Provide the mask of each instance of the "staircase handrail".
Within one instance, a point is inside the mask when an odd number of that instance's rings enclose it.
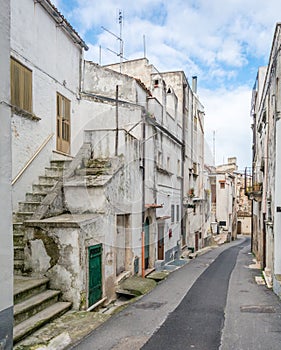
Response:
[[[36,151],[34,154],[23,167],[12,181],[12,186],[16,183],[23,174],[31,164],[44,148],[52,138],[54,135],[54,133],[51,133],[44,141]]]

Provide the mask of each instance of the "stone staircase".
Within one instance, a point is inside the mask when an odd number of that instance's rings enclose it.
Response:
[[[51,160],[49,168],[45,168],[45,176],[39,176],[39,183],[32,186],[32,193],[26,193],[26,197],[24,202],[19,202],[19,208],[18,212],[14,213],[13,218],[13,228],[14,250],[14,275],[21,275],[24,271],[24,234],[25,230],[24,223],[27,220],[31,219],[36,210],[41,204],[42,201],[46,196],[52,189],[62,175],[68,164],[71,160]]]
[[[19,203],[19,210],[13,216],[14,263],[14,343],[18,342],[45,324],[64,313],[71,308],[72,304],[69,302],[63,302],[59,301],[60,295],[60,291],[48,289],[48,278],[35,278],[24,276],[24,247],[26,242],[24,222],[30,219],[39,207],[44,199],[58,181],[67,167],[71,160],[51,160],[49,168],[45,168],[45,176],[40,176],[38,184],[33,184],[31,193],[26,193],[25,201]]]
[[[63,302],[59,301],[60,291],[47,289],[49,280],[46,278],[38,278],[38,279],[27,277],[16,276],[14,280],[14,328],[13,332],[14,344],[20,341],[41,327],[55,318],[58,317],[70,309],[72,304],[69,302]]]

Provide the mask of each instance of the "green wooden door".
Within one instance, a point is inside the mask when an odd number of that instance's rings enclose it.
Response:
[[[145,262],[145,268],[146,270],[149,266],[149,240],[150,242],[149,235],[149,220],[147,217],[145,223],[144,227],[145,235],[144,240]]]
[[[89,307],[101,299],[102,295],[102,262],[101,264],[102,258],[102,245],[100,244],[98,245],[92,246],[88,248],[89,264],[89,292],[88,305]]]

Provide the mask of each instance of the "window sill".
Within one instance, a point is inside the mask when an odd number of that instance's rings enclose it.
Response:
[[[12,106],[11,111],[12,109],[12,113],[34,121],[40,121],[41,119],[42,118],[38,117],[34,114],[19,108],[15,106]]]

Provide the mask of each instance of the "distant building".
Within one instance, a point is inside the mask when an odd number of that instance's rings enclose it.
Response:
[[[236,158],[234,157],[228,159],[228,163],[217,166],[213,172],[209,174],[211,187],[212,218],[211,221],[212,233],[216,233],[227,232],[229,241],[237,238],[237,169]]]

